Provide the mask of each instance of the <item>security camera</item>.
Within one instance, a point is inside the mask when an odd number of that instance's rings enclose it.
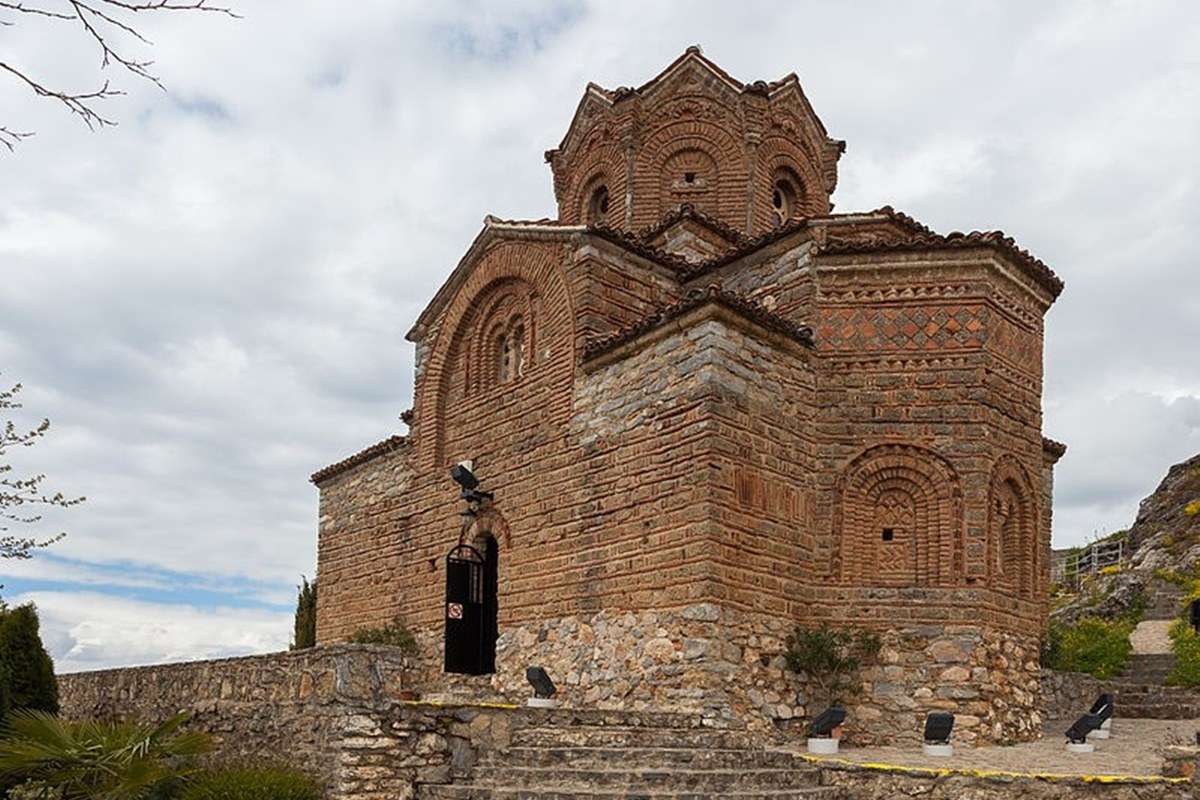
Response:
[[[462,462],[453,466],[450,471],[451,478],[461,487],[460,498],[470,503],[478,503],[485,499],[493,499],[492,493],[479,489],[480,482],[468,466],[470,462]]]

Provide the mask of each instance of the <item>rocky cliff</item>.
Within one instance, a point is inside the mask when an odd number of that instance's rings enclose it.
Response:
[[[1068,623],[1089,615],[1113,618],[1134,614],[1140,617],[1146,609],[1165,602],[1172,597],[1171,585],[1200,576],[1200,453],[1186,461],[1173,466],[1155,491],[1141,502],[1136,520],[1125,534],[1131,557],[1126,564],[1112,574],[1101,574],[1084,582],[1079,593],[1051,613],[1052,620]],[[1158,609],[1160,614],[1171,609]]]

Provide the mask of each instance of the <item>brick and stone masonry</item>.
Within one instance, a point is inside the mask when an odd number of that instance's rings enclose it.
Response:
[[[418,354],[410,429],[314,474],[320,492],[318,641],[329,644],[398,616],[418,632],[425,648],[419,690],[524,698],[524,665],[542,662],[574,703],[611,707],[670,706],[776,727],[811,713],[808,691],[782,668],[783,639],[796,624],[864,625],[883,633],[885,646],[851,711],[860,739],[912,738],[928,710],[953,709],[966,738],[988,743],[1027,739],[1038,734],[1038,645],[1047,610],[1052,466],[1065,449],[1041,435],[1043,317],[1063,285],[1046,266],[999,232],[940,235],[893,209],[834,214],[831,200],[844,143],[829,137],[794,76],[744,85],[691,47],[659,75],[636,89],[588,86],[561,146],[548,152],[559,218],[533,221],[486,220],[476,240],[408,334]],[[445,554],[459,539],[461,505],[447,469],[466,459],[495,497],[466,535],[468,543],[495,541],[499,555],[498,673],[488,681],[450,679],[440,673]]]
[[[784,640],[796,625],[866,626],[880,633],[884,645],[850,704],[852,737],[873,742],[914,739],[928,710],[955,711],[957,737],[979,743],[1027,740],[1040,733],[1038,643],[1047,617],[1052,468],[1066,448],[1041,435],[1043,317],[1063,287],[1051,270],[998,231],[940,235],[893,208],[835,214],[831,200],[844,143],[829,137],[794,76],[745,85],[691,47],[649,83],[611,91],[590,83],[560,146],[548,152],[559,217],[527,222],[486,217],[482,230],[407,336],[416,346],[415,403],[402,417],[410,427],[312,475],[320,494],[317,635],[322,646],[344,643],[356,629],[401,619],[416,632],[422,653],[404,668],[404,690],[428,697],[525,699],[524,667],[535,662],[548,668],[570,705],[629,710],[663,708],[703,714],[711,725],[786,731],[820,709],[810,686],[784,668]],[[497,673],[482,677],[448,676],[441,669],[446,555],[461,539],[499,554]],[[64,704],[78,714],[98,713],[156,674],[133,671],[67,679]],[[447,470],[466,459],[494,496],[463,535],[460,499]],[[306,724],[299,683],[284,702],[307,738],[324,736],[322,716]],[[186,676],[220,688],[222,666],[199,666]],[[276,704],[274,693],[249,699]]]

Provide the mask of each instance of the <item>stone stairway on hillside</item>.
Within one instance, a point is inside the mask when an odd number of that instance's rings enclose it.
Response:
[[[744,732],[704,727],[700,715],[653,712],[592,712],[566,711],[549,713],[513,731],[509,748],[482,754],[468,778],[452,784],[418,786],[419,800],[541,800],[638,798],[648,800],[700,800],[726,798],[737,800],[838,800],[845,796],[839,788],[820,785],[820,771],[792,754],[765,750]]]

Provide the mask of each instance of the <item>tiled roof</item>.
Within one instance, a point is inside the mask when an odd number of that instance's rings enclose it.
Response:
[[[721,220],[711,216],[697,209],[691,203],[682,203],[653,225],[643,229],[637,234],[642,240],[648,242],[672,226],[685,219],[693,220],[715,232],[731,243],[739,245],[745,241],[745,236],[738,230]]]
[[[405,436],[394,435],[384,440],[376,443],[340,461],[325,467],[313,473],[310,477],[311,482],[318,485],[325,480],[366,462],[380,455],[392,452],[408,445],[409,441]]]
[[[1057,298],[1064,288],[1063,282],[1045,263],[1017,245],[1014,239],[1000,231],[951,232],[945,235],[938,234],[910,217],[885,206],[877,212],[888,216],[909,229],[908,236],[898,237],[884,235],[861,238],[842,238],[832,235],[820,246],[819,253],[833,255],[883,252],[908,252],[932,249],[989,247],[1002,253],[1020,265],[1029,277]]]
[[[677,302],[664,306],[641,318],[632,324],[607,335],[589,338],[584,345],[582,359],[587,361],[613,350],[672,320],[706,304],[713,303],[729,309],[769,330],[783,334],[809,347],[813,347],[812,328],[796,324],[769,311],[758,303],[733,292],[726,291],[715,283],[703,289],[694,289]]]

